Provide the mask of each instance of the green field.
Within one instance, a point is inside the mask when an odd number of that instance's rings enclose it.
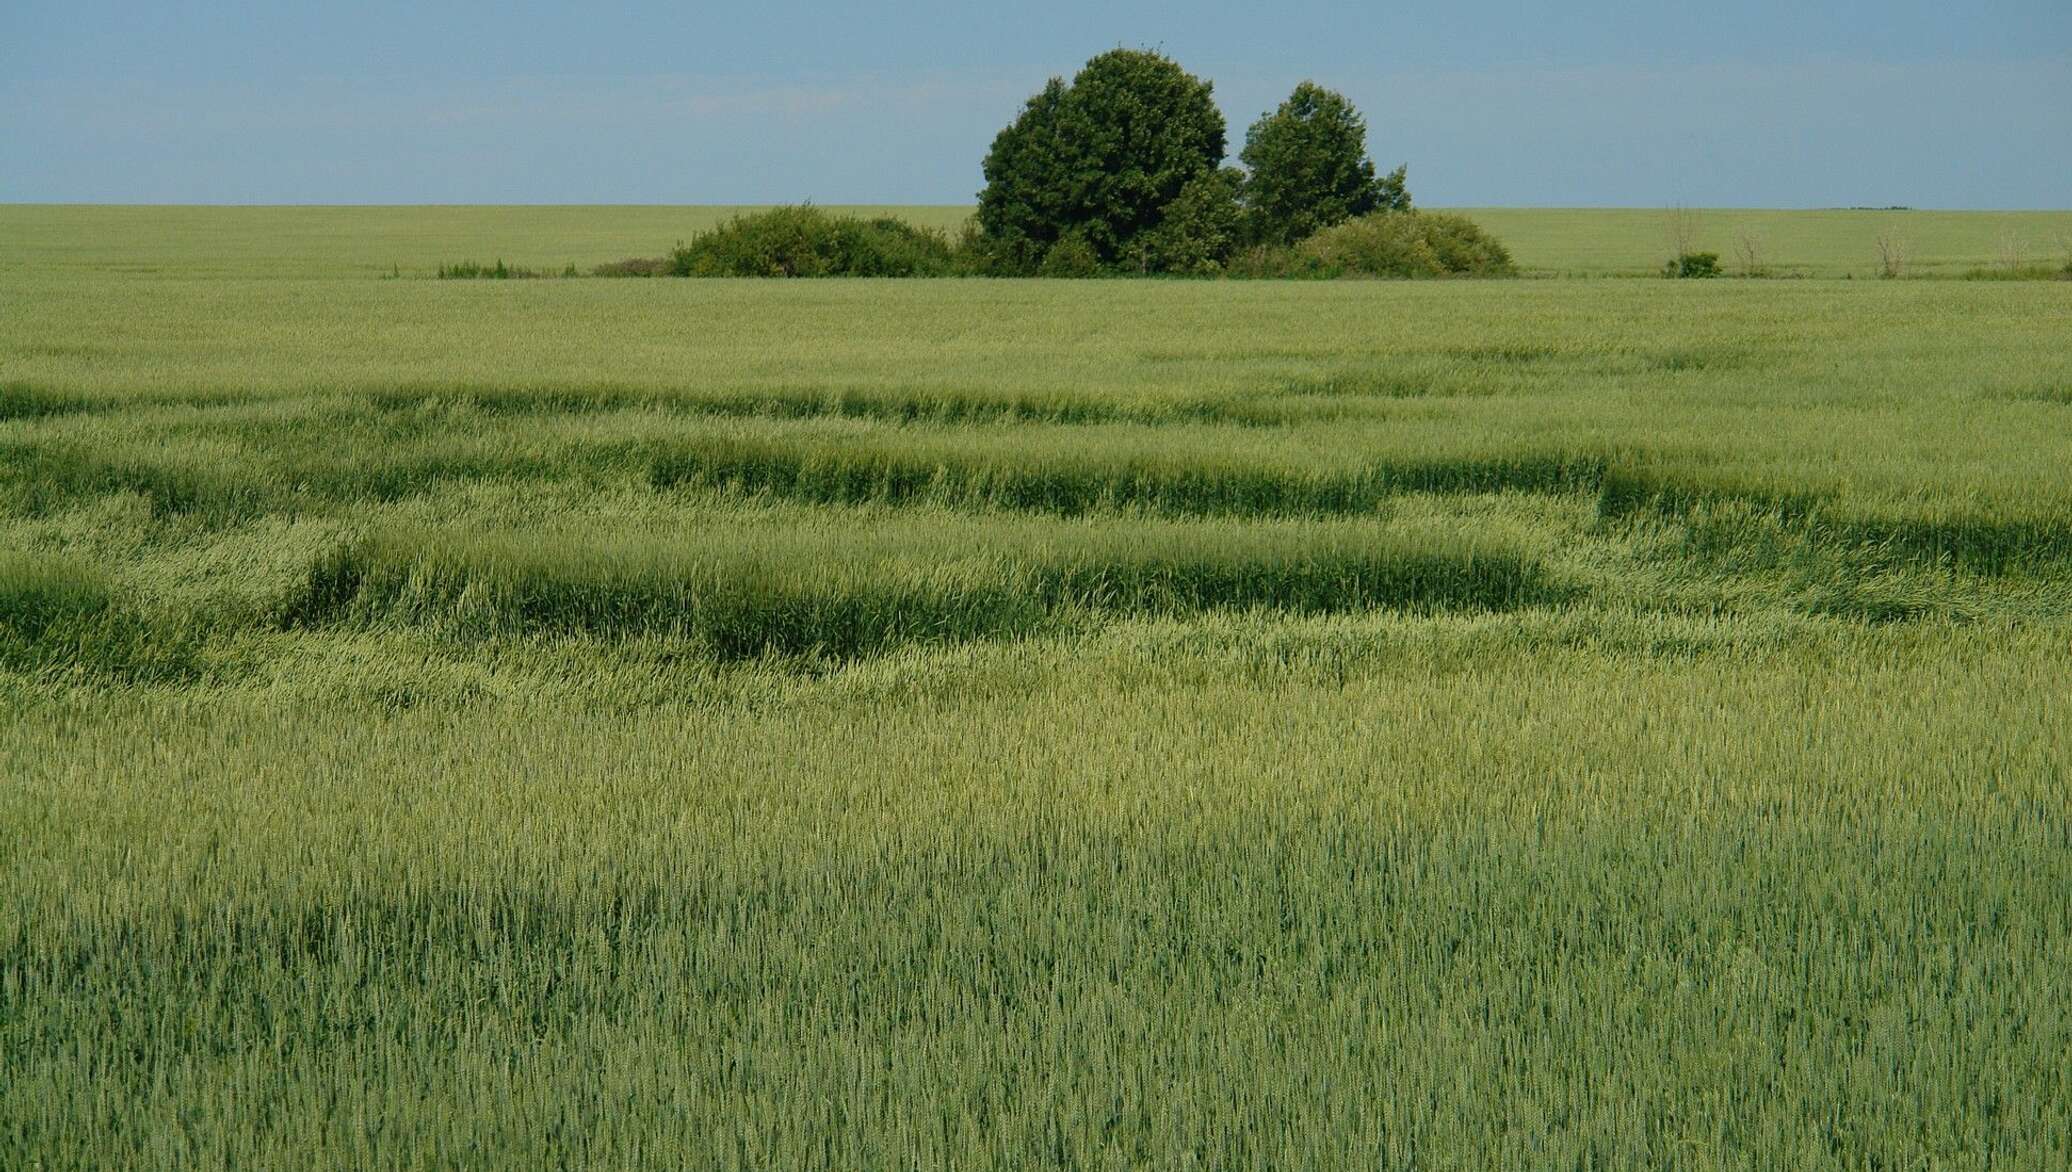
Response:
[[[659,251],[713,212],[666,209],[6,209],[0,227],[0,1167],[1399,1168],[2064,1168],[2072,1143],[2072,433],[2072,283],[2048,281],[858,282],[379,280],[467,257],[558,267]],[[1773,263],[1869,275],[1854,224],[1896,216],[1947,269],[1992,262],[1997,215],[1791,214]],[[1483,212],[1529,269],[1648,269],[1654,213]]]
[[[0,206],[0,275],[91,272],[132,277],[256,277],[429,276],[443,263],[495,260],[547,272],[665,253],[672,245],[749,209],[705,206],[311,207]],[[1880,273],[1877,239],[1886,235],[1903,246],[1907,275],[1955,275],[2004,265],[2011,249],[2024,265],[2057,268],[2072,261],[2072,211],[2004,212],[1698,210],[1688,211],[1692,247],[1719,252],[1729,273],[1741,272],[1743,239],[1755,241],[1761,263],[1776,276],[1866,278]],[[1673,252],[1669,209],[1498,209],[1466,209],[1507,244],[1525,272],[1546,275],[1654,275]],[[969,217],[969,207],[835,207],[831,211],[868,215],[893,214],[926,226],[954,231]]]

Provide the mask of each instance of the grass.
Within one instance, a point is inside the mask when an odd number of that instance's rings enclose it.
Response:
[[[2059,1168],[2072,1158],[2072,903],[2072,707],[2072,490],[2065,482],[2072,284],[2040,281],[1533,281],[1445,284],[375,280],[351,241],[412,238],[415,257],[495,256],[550,272],[666,245],[670,210],[7,210],[0,265],[0,1081],[0,1166],[1384,1167]],[[114,269],[126,231],[168,242],[151,275]]]

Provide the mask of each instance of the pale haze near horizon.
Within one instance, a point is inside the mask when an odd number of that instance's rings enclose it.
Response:
[[[1966,7],[1918,2],[1707,5],[1604,0],[1552,8],[1519,0],[1473,0],[1438,12],[1392,13],[1360,5],[1296,4],[1267,15],[1240,4],[1060,4],[993,12],[933,1],[884,9],[784,3],[714,10],[652,4],[300,5],[15,2],[0,12],[0,200],[19,202],[328,203],[970,203],[989,141],[1044,81],[1115,45],[1156,47],[1215,84],[1236,155],[1246,126],[1306,77],[1343,91],[1367,114],[1376,161],[1409,163],[1412,191],[1429,205],[2072,208],[2072,7],[2061,0],[2009,0]]]

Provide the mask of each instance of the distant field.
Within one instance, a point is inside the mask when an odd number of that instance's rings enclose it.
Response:
[[[2072,436],[2072,283],[1932,281],[1049,282],[379,281],[465,257],[553,267],[657,250],[719,213],[710,209],[74,210],[0,207],[0,1167],[1393,1168],[2064,1168],[2072,1140]],[[1484,213],[1531,266],[1652,265],[1651,213]],[[1874,218],[1792,214],[1807,265],[1847,264]],[[1997,218],[1889,214],[1988,259]]]
[[[403,275],[429,276],[443,263],[505,260],[508,264],[555,272],[572,263],[583,269],[628,257],[660,255],[701,229],[755,208],[696,206],[178,207],[0,205],[0,272],[84,271],[146,276],[281,278]],[[855,207],[830,207],[828,211],[896,215],[920,224],[953,230],[971,214],[965,207]]]
[[[142,276],[320,277],[325,276],[428,275],[442,263],[496,261],[551,272],[666,252],[674,243],[747,208],[623,206],[597,207],[109,207],[0,205],[0,273],[82,271]],[[1755,239],[1763,262],[1780,276],[1875,276],[1880,234],[1900,240],[1914,275],[1949,275],[2000,263],[2011,241],[2028,263],[2061,265],[2072,258],[2072,212],[1900,212],[1701,210],[1693,212],[1696,247],[1721,253],[1730,272],[1738,270],[1743,236]],[[1669,212],[1658,209],[1465,209],[1507,243],[1523,269],[1539,274],[1634,275],[1656,273],[1670,251]],[[838,207],[829,210],[896,215],[921,224],[953,230],[969,216],[968,207]]]
[[[1878,238],[1883,235],[1896,239],[1906,256],[1905,272],[1915,275],[1950,275],[1978,267],[2000,265],[2012,244],[2026,264],[2059,267],[2072,261],[2072,211],[1992,212],[1696,209],[1691,212],[1696,250],[1718,252],[1728,273],[1741,272],[1743,238],[1754,240],[1763,263],[1780,275],[1866,278],[1879,274]],[[1537,272],[1580,274],[1655,273],[1671,253],[1670,212],[1659,209],[1467,209],[1467,213],[1505,240],[1523,266]]]

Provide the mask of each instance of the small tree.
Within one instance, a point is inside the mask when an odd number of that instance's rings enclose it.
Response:
[[[2016,229],[2010,227],[2002,230],[1998,240],[2000,258],[2003,265],[2010,273],[2019,273],[2023,266],[2025,258],[2024,241]]]
[[[1014,122],[998,134],[983,164],[987,187],[980,193],[977,219],[984,241],[983,253],[997,270],[1035,272],[1051,248],[1069,235],[1105,266],[1145,256],[1141,238],[1161,227],[1168,209],[1193,183],[1217,172],[1226,151],[1226,130],[1209,85],[1157,52],[1117,49],[1092,58],[1069,85],[1057,77],[1029,101]]]
[[[1761,237],[1751,230],[1744,230],[1738,234],[1737,249],[1742,264],[1743,276],[1750,278],[1769,276],[1769,271],[1763,260],[1763,243]]]
[[[1903,240],[1891,233],[1880,233],[1876,238],[1875,243],[1880,262],[1880,276],[1889,279],[1895,279],[1902,276],[1907,257],[1907,249]]]
[[[1259,244],[1289,244],[1348,219],[1378,210],[1407,209],[1410,205],[1403,167],[1379,179],[1367,150],[1365,121],[1351,103],[1339,94],[1305,80],[1279,108],[1252,124],[1240,157],[1249,170],[1243,193],[1250,235]]]
[[[1681,203],[1668,210],[1665,223],[1665,231],[1672,257],[1678,260],[1694,252],[1700,229],[1700,215],[1695,211]]]

